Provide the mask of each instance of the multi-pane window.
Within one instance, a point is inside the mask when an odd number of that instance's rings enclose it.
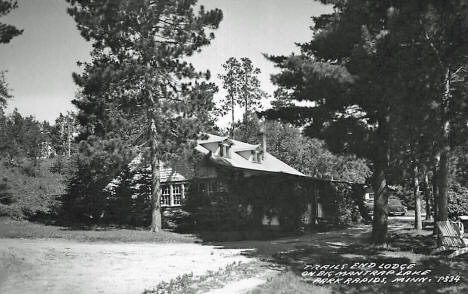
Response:
[[[188,185],[185,183],[176,183],[172,184],[169,184],[161,185],[161,206],[178,206],[182,205],[182,201],[185,197],[185,196],[188,192]],[[205,188],[207,187],[206,185]]]
[[[161,201],[161,206],[170,206],[171,204],[170,186],[168,185],[164,185],[162,186]]]
[[[220,181],[218,183],[218,191],[221,192],[227,192],[227,187],[222,183],[224,182]]]
[[[182,188],[183,192],[182,197],[185,198],[188,192],[189,188],[189,184],[187,183],[183,184],[182,183]]]
[[[172,188],[173,204],[176,205],[181,205],[182,199],[182,189],[181,184],[174,184],[173,183]]]
[[[198,189],[199,187],[198,191],[204,193],[208,192],[207,191],[207,183],[203,182],[201,182],[200,184],[199,182]]]
[[[218,192],[227,192],[227,188],[221,181],[215,180],[206,180],[198,183],[198,192],[207,193],[205,194],[210,194]]]
[[[215,181],[209,181],[207,184],[207,192],[209,193],[213,193],[218,191],[217,186],[217,182]]]
[[[257,163],[261,163],[262,157],[262,153],[256,150],[252,150],[251,152],[251,156],[250,157],[252,162]]]
[[[231,149],[229,145],[225,144],[220,144],[219,147],[219,154],[221,157],[230,158],[230,149]]]

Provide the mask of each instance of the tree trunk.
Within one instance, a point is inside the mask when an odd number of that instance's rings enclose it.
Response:
[[[373,179],[374,201],[374,212],[372,232],[372,239],[375,244],[385,244],[388,230],[388,195],[385,190],[386,186],[386,173],[390,158],[389,131],[390,118],[388,114],[385,117],[379,120],[379,125],[376,134],[378,141],[375,154],[374,155],[374,175]]]
[[[235,120],[234,111],[235,104],[234,102],[234,98],[231,94],[231,117],[232,121],[231,128],[231,136],[233,140],[234,138],[234,124]]]
[[[425,169],[424,174],[424,196],[426,204],[425,207],[426,212],[426,216],[425,219],[428,220],[430,219],[431,213],[431,198],[429,184],[429,178],[427,173],[427,169]]]
[[[449,154],[449,148],[447,145],[441,153],[440,160],[439,183],[438,207],[438,216],[437,221],[446,221],[448,218],[448,184],[449,164],[448,160]]]
[[[372,233],[372,238],[374,243],[379,244],[384,244],[386,241],[387,232],[388,228],[388,196],[385,192],[386,183],[385,172],[381,165],[377,165],[376,167],[374,179],[374,211]]]
[[[157,156],[156,143],[156,127],[154,119],[152,119],[151,126],[151,136],[150,140],[151,156],[152,185],[151,189],[152,193],[151,198],[152,207],[151,230],[153,232],[160,232],[162,224],[161,217],[161,211],[160,200],[161,196],[160,177],[160,164],[159,160]]]
[[[67,154],[68,156],[66,157],[70,158],[71,154],[71,135],[70,126],[68,126],[67,137],[67,144],[68,142],[67,146],[68,150]]]
[[[418,168],[415,164],[415,166],[413,170],[413,193],[415,201],[415,221],[414,228],[418,230],[422,230],[422,224],[421,203],[421,196],[419,190],[419,177],[418,179],[419,173]]]
[[[438,221],[446,221],[448,218],[448,187],[449,167],[450,145],[449,139],[450,131],[450,120],[449,116],[450,114],[451,90],[451,72],[449,68],[447,68],[444,80],[444,92],[441,105],[442,115],[441,113],[442,121],[442,134],[440,157],[440,163],[438,179],[439,188],[438,207]]]
[[[246,95],[245,98],[245,109],[244,118],[244,122],[247,123],[248,115],[248,103],[247,94],[246,93],[243,95]]]
[[[433,198],[432,196],[433,202],[433,221],[434,219],[433,235],[437,235],[438,234],[438,230],[436,224],[435,226],[435,221],[437,221],[438,217],[438,206],[439,192],[438,185],[439,187],[438,180],[438,172],[439,160],[439,156],[435,156],[434,159],[433,171],[432,184],[432,190]]]
[[[244,119],[245,123],[247,123],[248,109],[248,100],[249,102],[247,86],[248,83],[247,74],[245,71],[244,76],[244,92],[245,106],[245,110]]]

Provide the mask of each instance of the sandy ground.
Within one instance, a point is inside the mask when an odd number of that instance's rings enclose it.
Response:
[[[197,275],[202,274],[209,270],[215,270],[234,262],[250,262],[254,259],[240,255],[241,249],[218,249],[212,246],[206,246],[198,244],[174,243],[161,244],[141,243],[112,243],[96,242],[90,243],[51,239],[38,240],[28,239],[0,239],[0,293],[116,293],[141,293],[146,289],[152,289],[159,281],[167,281],[182,274],[192,272]],[[248,281],[254,285],[258,285],[258,281]]]
[[[215,289],[208,292],[205,294],[227,294],[225,293],[234,294],[238,294],[245,293],[250,290],[254,288],[259,286],[267,281],[267,278],[264,278],[254,277],[252,278],[244,279],[228,283],[228,284],[224,285],[224,287],[219,289]],[[274,274],[271,272],[267,273],[270,274]]]

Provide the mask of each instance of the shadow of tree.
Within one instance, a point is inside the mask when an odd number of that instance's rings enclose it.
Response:
[[[415,263],[413,270],[430,270],[429,279],[423,283],[394,281],[395,276],[389,276],[387,284],[379,283],[345,284],[324,285],[335,293],[411,293],[415,294],[424,293],[468,293],[468,283],[465,279],[468,275],[468,254],[451,260],[443,256],[431,256],[430,252],[435,248],[435,239],[428,230],[418,232],[412,229],[410,224],[397,222],[391,225],[389,232],[388,246],[374,246],[369,242],[370,232],[370,226],[360,225],[351,227],[343,230],[309,234],[300,237],[263,241],[222,242],[215,244],[227,248],[239,248],[250,249],[243,251],[245,255],[262,259],[285,267],[298,275],[302,274],[306,265],[340,264],[368,263],[383,264],[404,264]],[[446,282],[438,277],[444,277],[449,275],[461,277],[459,281]]]

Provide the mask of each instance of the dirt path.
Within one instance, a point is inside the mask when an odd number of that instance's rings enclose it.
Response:
[[[90,243],[50,239],[42,240],[18,239],[0,239],[0,293],[123,293],[142,293],[143,290],[153,288],[159,281],[167,281],[182,274],[192,272],[197,275],[202,274],[209,270],[215,270],[237,261],[248,262],[255,260],[240,255],[241,250],[235,249],[217,249],[212,246],[205,246],[198,244],[169,243],[165,244],[137,243],[102,243],[98,242]]]

